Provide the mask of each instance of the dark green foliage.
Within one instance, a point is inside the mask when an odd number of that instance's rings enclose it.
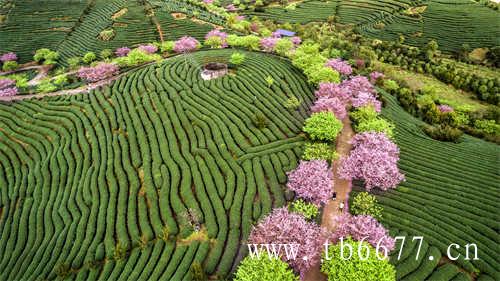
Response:
[[[436,140],[442,141],[453,142],[458,142],[461,137],[463,133],[460,129],[454,128],[448,125],[436,125],[438,126],[425,125],[423,129],[426,134],[430,137]]]

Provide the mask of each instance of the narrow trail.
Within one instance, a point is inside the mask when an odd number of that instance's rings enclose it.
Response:
[[[348,197],[351,190],[351,181],[349,180],[340,179],[338,172],[339,160],[333,162],[334,184],[334,189],[337,195],[336,200],[332,199],[328,201],[323,210],[321,226],[325,228],[329,232],[334,231],[336,227],[335,222],[335,218],[343,213],[341,212],[339,207],[340,203],[344,201],[344,211],[348,210]],[[349,117],[347,116],[342,120],[343,128],[336,141],[336,150],[340,157],[348,156],[351,149],[350,141],[354,135],[354,134]],[[327,279],[325,275],[320,272],[320,264],[317,264],[308,271],[304,277],[304,281],[326,281]]]

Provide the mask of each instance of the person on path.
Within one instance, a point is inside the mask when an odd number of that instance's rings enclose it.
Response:
[[[342,212],[344,207],[344,202],[341,202],[339,206],[340,211]]]

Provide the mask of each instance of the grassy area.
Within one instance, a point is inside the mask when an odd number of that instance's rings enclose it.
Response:
[[[500,73],[498,69],[494,68],[489,68],[485,66],[469,64],[461,62],[457,62],[456,60],[446,59],[443,60],[444,63],[455,63],[455,64],[459,70],[463,70],[468,72],[472,72],[477,75],[481,77],[488,78],[500,78]]]
[[[440,102],[451,105],[456,108],[459,107],[467,107],[472,110],[482,109],[486,108],[488,104],[478,100],[474,94],[472,93],[457,89],[452,86],[442,82],[430,75],[411,72],[400,67],[380,62],[375,62],[375,69],[384,73],[391,79],[399,81],[405,81],[411,89],[418,90],[429,86],[435,88]]]

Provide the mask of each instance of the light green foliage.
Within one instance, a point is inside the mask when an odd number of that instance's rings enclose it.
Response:
[[[259,37],[255,35],[239,36],[232,34],[228,36],[226,40],[229,45],[235,47],[242,47],[246,48],[250,50],[259,50],[260,44],[260,37]]]
[[[386,281],[396,281],[396,272],[393,265],[391,265],[387,259],[378,260],[376,249],[366,242],[358,242],[349,238],[344,240],[344,243],[351,245],[353,249],[351,259],[343,259],[341,255],[340,243],[333,245],[329,245],[328,250],[328,259],[324,252],[323,254],[323,259],[324,261],[321,266],[321,271],[327,275],[329,281],[343,280],[356,281],[365,281],[369,280]],[[345,248],[344,257],[349,255],[347,247]],[[361,260],[358,249],[362,249],[360,251],[362,259],[369,257],[365,260]]]
[[[350,116],[354,123],[354,127],[355,131],[359,133],[364,132],[380,132],[385,133],[388,137],[392,138],[394,134],[394,124],[378,116],[378,114],[375,110],[373,106],[364,106],[350,113]]]
[[[285,108],[295,110],[301,105],[301,101],[296,97],[295,96],[286,100],[285,104]]]
[[[148,54],[144,52],[137,49],[133,49],[135,50],[130,51],[127,56],[123,57],[116,58],[114,61],[115,62],[121,67],[131,66],[135,66],[146,63],[154,61],[158,61],[161,60],[161,56],[158,54]]]
[[[210,47],[213,48],[221,48],[223,42],[221,38],[217,36],[212,36],[208,38],[204,41],[204,43],[205,45]]]
[[[496,124],[495,120],[476,120],[474,123],[474,127],[479,130],[483,131],[484,133],[489,134],[500,135],[500,125],[498,124]]]
[[[100,54],[101,59],[105,59],[104,60],[111,58],[113,54],[112,50],[109,49],[105,49],[101,51]]]
[[[360,133],[363,132],[376,132],[385,133],[389,138],[393,138],[394,136],[394,124],[384,119],[380,118],[377,118],[366,121],[367,122],[362,122],[356,125],[355,128],[356,132]]]
[[[343,126],[341,121],[336,118],[332,112],[320,112],[316,113],[313,113],[309,118],[305,120],[303,131],[307,133],[312,140],[320,140],[333,142],[342,129]]]
[[[316,217],[319,213],[319,209],[318,208],[315,204],[306,202],[301,199],[300,199],[291,203],[290,209],[293,212],[301,214],[307,219],[312,219]]]
[[[11,71],[17,69],[19,65],[18,64],[16,61],[6,61],[8,62],[4,62],[2,68],[3,71]]]
[[[159,45],[159,48],[161,52],[172,52],[175,45],[175,42],[173,41],[165,41]]]
[[[299,277],[294,274],[291,268],[289,268],[288,264],[280,259],[273,258],[269,258],[266,252],[261,252],[260,258],[248,256],[241,262],[235,274],[234,281],[299,281]]]
[[[83,56],[82,61],[86,64],[90,64],[96,60],[97,58],[96,54],[93,52],[88,52]]]
[[[324,64],[316,64],[304,70],[304,72],[308,78],[308,81],[313,84],[317,85],[321,82],[328,82],[339,83],[340,81],[340,76],[338,72],[329,67],[325,67]]]
[[[369,215],[379,220],[382,218],[382,213],[383,209],[380,205],[379,207],[376,197],[372,195],[367,192],[361,192],[354,197],[353,203],[350,210],[354,215]]]
[[[29,80],[26,74],[12,74],[10,75],[4,78],[6,78],[11,79],[16,81],[16,87],[19,88],[24,88],[28,87]]]
[[[53,85],[49,79],[44,79],[38,84],[37,88],[37,92],[43,93],[47,93],[56,91],[57,90],[57,86]]]
[[[389,79],[385,79],[383,83],[383,88],[387,91],[391,93],[392,93],[396,92],[399,88],[399,86],[397,82],[393,80]]]
[[[59,57],[59,53],[55,51],[50,51],[52,50],[45,48],[43,48],[36,51],[34,57],[33,57],[36,62],[42,62],[43,60],[43,64],[48,65],[56,64],[56,61]]]
[[[269,88],[270,87],[273,85],[274,81],[273,77],[269,75],[269,76],[266,77],[265,80]]]
[[[70,68],[75,68],[80,65],[81,59],[78,57],[72,57],[68,59],[67,58],[67,62]]]
[[[293,47],[294,46],[290,39],[286,38],[284,38],[277,40],[277,41],[274,48],[275,52],[280,55],[286,55]]]
[[[192,281],[203,281],[207,280],[206,275],[203,269],[201,264],[198,262],[196,261],[192,263],[190,267],[190,271],[192,279]]]
[[[240,65],[245,61],[246,55],[242,53],[236,52],[232,54],[231,53],[230,62],[231,63],[235,65]]]
[[[60,74],[62,75],[58,75],[54,77],[53,82],[56,85],[62,85],[68,83],[68,78],[66,74]]]
[[[291,55],[292,62],[295,66],[303,70],[303,71],[308,78],[309,83],[317,84],[321,82],[329,82],[340,83],[340,76],[338,72],[329,67],[324,66],[327,60],[327,58],[322,55],[319,50],[319,44],[305,43],[296,49],[292,56]]]
[[[338,158],[338,155],[332,147],[332,146],[326,143],[313,143],[309,142],[305,144],[304,153],[303,151],[302,159],[307,160],[325,160],[330,161],[334,160]]]

